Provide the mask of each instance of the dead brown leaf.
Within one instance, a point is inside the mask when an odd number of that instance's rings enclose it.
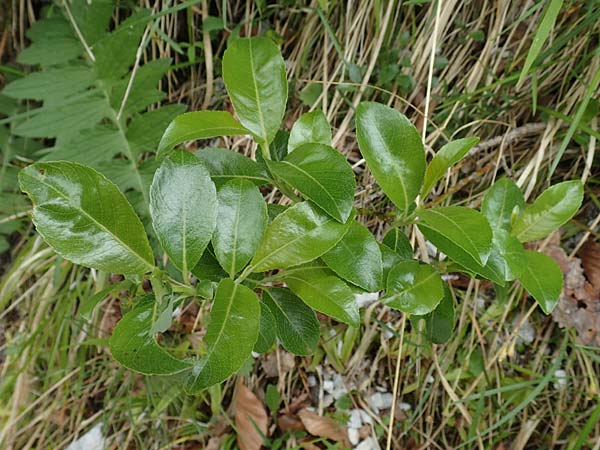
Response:
[[[597,298],[600,293],[600,244],[588,239],[581,249],[579,255],[581,259],[586,278],[592,286],[594,294]]]
[[[268,416],[264,406],[258,398],[240,379],[237,387],[234,401],[235,415],[235,421],[237,432],[237,443],[241,450],[261,450],[264,438],[268,433]]]
[[[563,292],[552,314],[555,321],[562,327],[573,327],[577,332],[579,341],[584,345],[600,346],[600,301],[598,297],[600,286],[600,260],[599,245],[595,243],[585,245],[580,254],[581,258],[569,258],[565,251],[560,245],[560,236],[553,236],[552,241],[545,251],[550,256],[559,264],[564,276]]]
[[[261,361],[261,366],[267,377],[272,378],[282,376],[295,367],[295,359],[293,355],[284,351],[279,351],[279,362],[277,356],[277,352],[268,353]]]
[[[311,435],[328,439],[338,442],[347,447],[350,447],[350,444],[346,428],[337,423],[336,421],[330,418],[318,415],[318,414],[307,409],[303,409],[298,414],[305,428]]]

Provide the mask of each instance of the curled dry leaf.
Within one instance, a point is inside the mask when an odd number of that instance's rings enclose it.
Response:
[[[240,378],[237,388],[234,402],[235,412],[235,421],[237,432],[237,441],[238,445],[241,450],[261,450],[264,439],[268,432],[268,416],[264,406],[255,394],[247,387],[243,383]]]
[[[587,243],[580,253],[581,259],[576,257],[570,259],[561,246],[559,236],[554,236],[550,244],[545,250],[548,255],[555,259],[561,268],[564,276],[563,292],[552,314],[555,321],[562,327],[573,327],[577,332],[579,340],[583,345],[600,346],[600,301],[598,297],[600,290],[600,246],[596,243]]]
[[[303,409],[298,414],[305,428],[311,435],[328,439],[339,442],[346,447],[351,447],[348,437],[347,429],[332,419],[327,417],[321,416],[307,409]]]

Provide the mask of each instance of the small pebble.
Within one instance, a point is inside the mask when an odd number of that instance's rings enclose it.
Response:
[[[352,409],[350,412],[350,416],[347,422],[347,427],[352,428],[356,428],[356,429],[360,428],[363,424],[362,416],[361,411],[360,409]]]
[[[555,371],[554,376],[556,377],[556,381],[553,384],[554,388],[558,390],[560,390],[564,389],[567,385],[567,376],[566,371],[562,370],[564,369],[560,369]]]
[[[359,430],[355,428],[349,428],[348,431],[348,437],[350,442],[354,447],[358,444],[360,439]]]
[[[413,408],[412,407],[409,403],[401,402],[400,404],[399,402],[398,408],[402,411],[409,411]]]
[[[377,412],[387,409],[391,408],[392,402],[393,402],[393,398],[392,394],[388,393],[380,393],[378,392],[370,396],[369,401],[370,406]]]
[[[379,444],[378,443],[376,439],[372,437],[371,437],[364,440],[354,448],[356,449],[354,450],[380,450]]]

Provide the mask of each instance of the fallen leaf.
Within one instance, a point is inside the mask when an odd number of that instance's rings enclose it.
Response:
[[[573,327],[577,332],[579,342],[584,345],[600,346],[600,301],[598,297],[600,286],[600,257],[598,244],[586,244],[580,254],[582,259],[575,257],[569,258],[564,249],[560,245],[560,235],[552,236],[550,244],[544,251],[559,264],[564,276],[563,291],[559,300],[552,314],[554,320],[562,327]]]
[[[238,445],[241,450],[260,450],[264,440],[268,432],[268,416],[265,407],[255,394],[247,387],[243,383],[241,377],[238,384],[234,401],[235,415],[235,421],[237,432],[237,441]]]
[[[346,447],[350,447],[347,431],[345,427],[339,424],[333,419],[319,415],[307,409],[303,409],[298,414],[305,428],[311,435],[328,439],[341,443]]]
[[[600,293],[600,244],[589,239],[583,246],[579,254],[581,259],[586,278],[592,286],[594,294],[597,298]]]
[[[277,424],[280,430],[284,432],[293,431],[302,431],[305,429],[303,424],[301,420],[295,415],[289,413],[285,413],[280,415],[277,420]]]
[[[295,367],[295,359],[292,354],[284,351],[279,351],[279,360],[278,362],[277,352],[268,353],[261,361],[261,366],[266,376],[270,378],[279,377],[284,375]]]

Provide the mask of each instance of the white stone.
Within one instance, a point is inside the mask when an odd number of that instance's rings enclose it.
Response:
[[[409,411],[413,408],[412,407],[409,403],[401,402],[398,404],[398,408],[402,411]]]
[[[518,337],[519,341],[527,344],[531,344],[534,340],[536,336],[536,332],[534,326],[528,321],[530,320],[525,320],[521,326],[518,331]],[[521,316],[516,316],[512,323],[513,328],[516,327],[521,320]]]
[[[102,424],[98,423],[86,433],[77,440],[72,442],[65,450],[104,450],[106,446],[105,438],[102,434]]]
[[[350,443],[354,446],[358,444],[360,440],[360,434],[358,429],[354,428],[349,428],[348,431],[348,436]]]
[[[554,376],[556,377],[556,381],[553,384],[554,388],[558,390],[560,390],[564,389],[567,385],[567,375],[566,371],[562,369],[559,369],[555,371]]]
[[[317,384],[317,380],[315,376],[313,375],[309,375],[307,380],[308,382],[309,387],[315,387]]]
[[[377,412],[381,410],[387,409],[391,408],[393,402],[393,398],[392,394],[388,393],[381,393],[377,392],[369,397],[369,403],[373,409]]]
[[[355,450],[380,450],[379,444],[378,443],[376,439],[372,437],[369,437],[361,442],[360,444],[355,447]]]
[[[361,411],[360,409],[352,409],[350,412],[350,416],[347,422],[347,427],[352,428],[356,428],[356,429],[360,428],[363,424],[362,416]]]

